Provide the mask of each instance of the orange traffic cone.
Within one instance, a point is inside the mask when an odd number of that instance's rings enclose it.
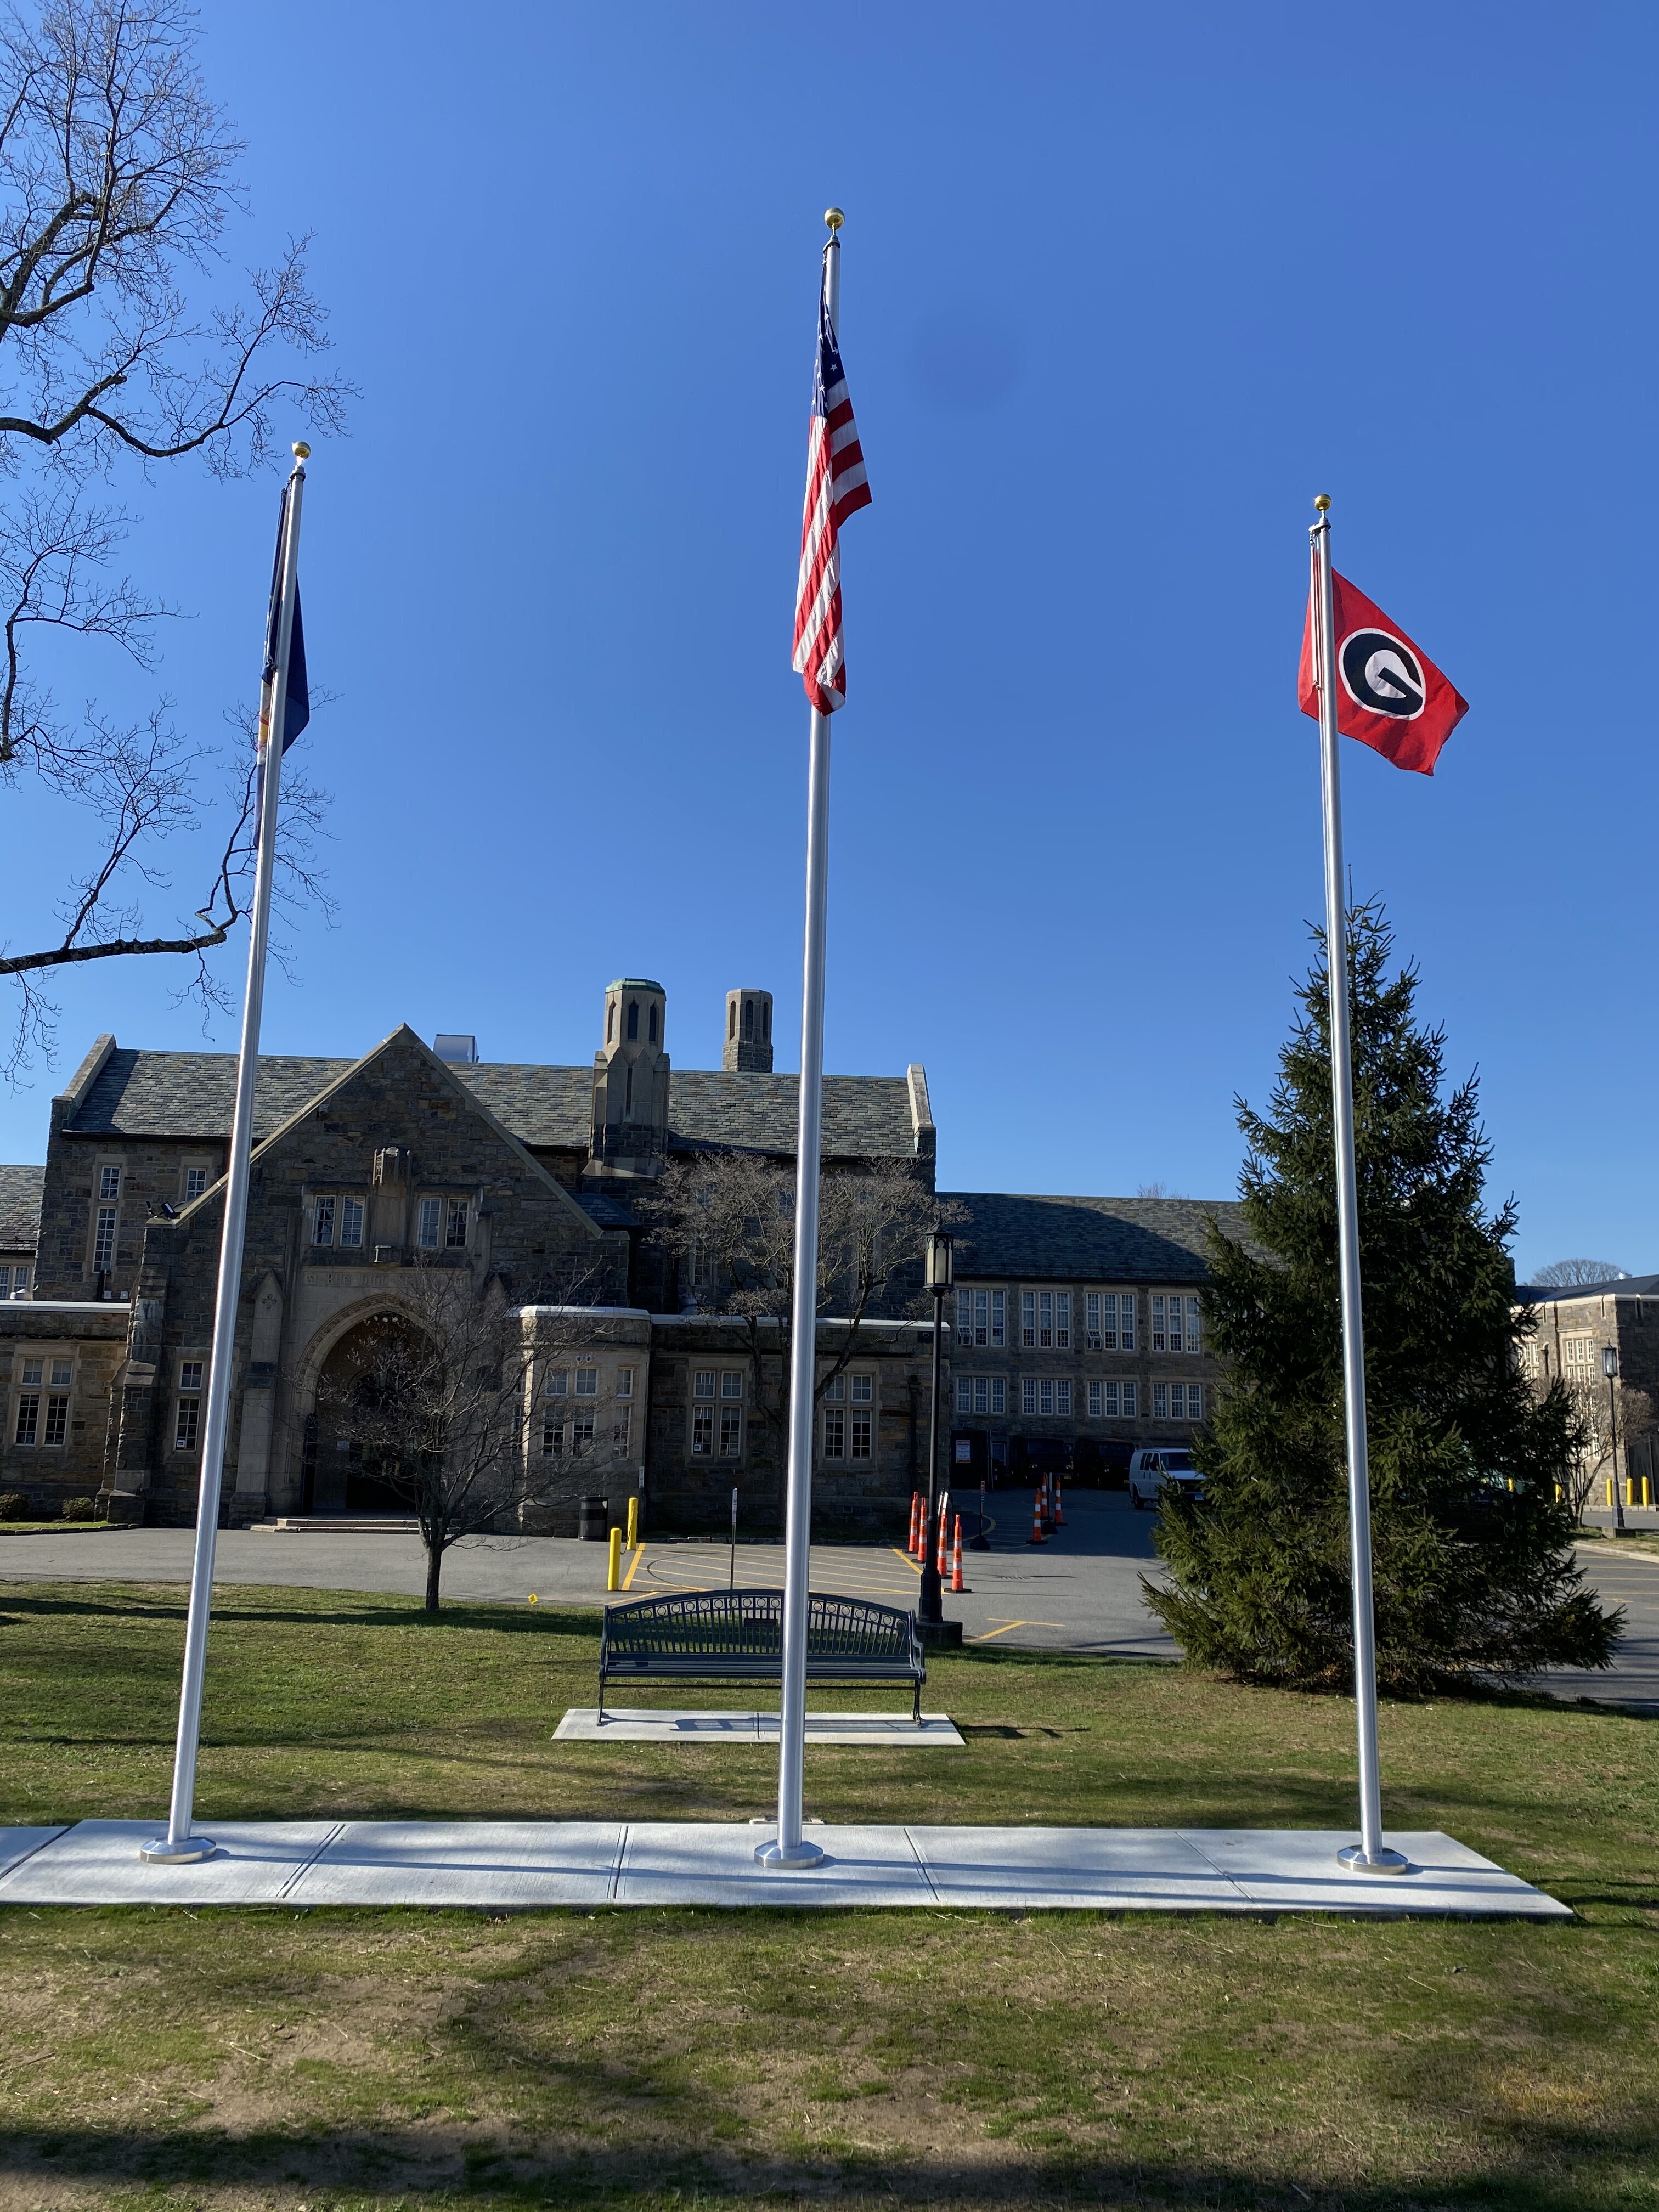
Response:
[[[1054,1478],[1054,1489],[1052,1515],[1053,1527],[1058,1529],[1063,1528],[1063,1517],[1060,1477],[1057,1472]]]
[[[1045,1534],[1050,1531],[1052,1526],[1051,1494],[1052,1475],[1045,1471],[1042,1480],[1041,1503],[1042,1519]]]
[[[1040,1545],[1045,1541],[1042,1516],[1042,1491],[1040,1486],[1034,1496],[1033,1525],[1029,1542],[1034,1545]]]
[[[907,1545],[907,1557],[916,1558],[921,1555],[921,1497],[919,1492],[913,1491],[912,1505]]]
[[[959,1514],[955,1516],[951,1588],[953,1594],[964,1592],[966,1589],[963,1573],[963,1549],[961,1518]]]
[[[948,1570],[947,1545],[947,1522],[948,1492],[941,1496],[939,1503],[936,1570],[942,1580]]]

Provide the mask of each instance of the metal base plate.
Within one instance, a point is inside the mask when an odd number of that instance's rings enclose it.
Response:
[[[794,1846],[786,1847],[776,1838],[755,1847],[753,1856],[762,1866],[769,1869],[793,1869],[815,1865],[823,1861],[825,1854],[820,1846],[803,1839]]]
[[[1340,1863],[1351,1869],[1375,1874],[1402,1875],[1411,1871],[1411,1863],[1404,1855],[1386,1847],[1376,1854],[1368,1856],[1361,1844],[1341,1848],[1336,1855]]]
[[[213,1839],[194,1833],[174,1844],[166,1837],[156,1838],[141,1844],[138,1854],[141,1860],[149,1863],[182,1864],[203,1862],[214,1856],[216,1846]]]

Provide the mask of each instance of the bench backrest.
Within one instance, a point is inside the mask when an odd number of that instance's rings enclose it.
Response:
[[[781,1662],[783,1592],[776,1589],[746,1590],[679,1594],[637,1601],[606,1608],[604,1632],[605,1655],[611,1662],[661,1658],[729,1657]],[[807,1646],[808,1660],[908,1665],[918,1648],[913,1614],[868,1601],[823,1594],[809,1595]]]

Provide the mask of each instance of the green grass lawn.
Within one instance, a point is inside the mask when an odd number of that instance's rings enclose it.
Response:
[[[1352,2208],[1516,2207],[1532,2212],[1659,2206],[1659,1744],[1652,1723],[1607,1710],[1498,1698],[1383,1709],[1385,1815],[1392,1826],[1445,1828],[1575,1906],[1570,1926],[1067,1914],[678,1912],[0,1911],[0,2204],[254,2207],[815,2200]],[[592,1615],[458,1605],[429,1622],[413,1601],[305,1591],[225,1590],[213,1626],[198,1815],[744,1816],[770,1805],[775,1757],[757,1747],[555,1745],[550,1733],[565,1705],[594,1702],[597,1633]],[[1247,1690],[1167,1669],[993,1649],[931,1663],[927,1700],[963,1726],[965,1752],[809,1751],[807,1810],[827,1819],[1343,1826],[1352,1821],[1352,1710],[1346,1702]],[[165,1813],[183,1628],[182,1593],[149,1587],[0,1587],[0,1821]]]

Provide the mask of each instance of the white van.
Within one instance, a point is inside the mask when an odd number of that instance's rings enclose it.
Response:
[[[1203,1478],[1195,1467],[1190,1450],[1183,1447],[1158,1447],[1134,1451],[1130,1462],[1128,1488],[1131,1504],[1136,1511],[1158,1504],[1159,1491],[1166,1483],[1194,1494],[1202,1495]]]

